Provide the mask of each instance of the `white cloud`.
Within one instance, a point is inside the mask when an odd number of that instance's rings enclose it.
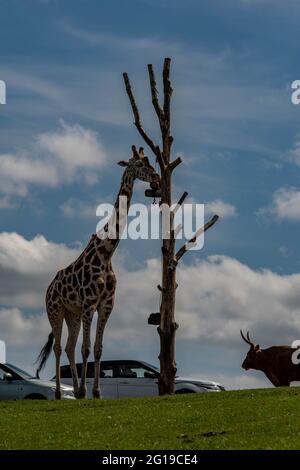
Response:
[[[225,358],[227,353],[234,355],[234,364],[228,355],[228,373],[224,369],[224,359],[221,365],[217,354],[210,356],[209,364],[226,376],[234,375],[231,369],[239,371],[241,362],[247,351],[247,346],[242,341],[239,334],[240,329],[249,330],[253,340],[265,347],[275,344],[289,344],[300,337],[300,274],[280,275],[268,270],[255,270],[233,258],[222,256],[211,256],[203,261],[197,261],[193,266],[181,264],[178,273],[178,281],[176,315],[179,325],[178,338],[185,350],[199,344],[199,355],[204,347],[217,348]],[[32,338],[31,347],[35,355],[45,340],[49,328],[44,310],[44,296],[48,284],[58,269],[62,268],[77,257],[78,252],[63,245],[50,242],[40,235],[29,241],[17,233],[1,233],[0,238],[0,303],[6,306],[0,313],[0,323],[1,339],[9,340],[12,349],[28,338]],[[150,313],[157,310],[159,299],[156,287],[160,279],[160,262],[156,259],[149,259],[145,266],[134,271],[129,271],[119,252],[114,261],[118,282],[115,306],[105,336],[105,350],[117,357],[123,355],[125,350],[132,357],[143,357],[158,348],[156,330],[147,325],[147,319]],[[235,386],[256,386],[255,377],[249,373],[250,379],[242,378],[235,381]],[[21,311],[30,308],[39,309],[39,315],[29,316]],[[195,357],[193,366],[197,371],[197,361]]]
[[[49,325],[46,314],[44,315],[37,315],[25,316],[19,308],[0,308],[0,325],[1,339],[5,341],[8,347],[15,347],[26,346],[37,343],[38,341],[42,342],[49,333]]]
[[[18,156],[6,154],[8,155],[1,155],[0,158],[1,180],[3,180],[3,186],[1,183],[1,190],[4,191],[11,192],[18,195],[23,195],[27,194],[27,189],[28,185],[33,184],[43,185],[51,187],[57,186],[59,179],[59,175],[57,169],[48,162],[44,160],[39,160],[20,154]]]
[[[42,150],[46,150],[55,158],[61,161],[68,171],[72,174],[79,168],[98,168],[104,165],[106,160],[106,156],[102,144],[98,141],[96,133],[77,124],[73,125],[69,125],[62,121],[61,122],[61,131],[54,133],[45,133],[38,136],[38,142]]]
[[[237,212],[236,207],[219,199],[216,199],[216,200],[209,202],[205,204],[205,211],[211,214],[215,214],[219,215],[223,219],[237,216]]]
[[[235,259],[223,256],[210,256],[204,261],[199,261],[189,266],[182,264],[178,271],[177,312],[180,325],[179,336],[186,339],[200,339],[206,343],[215,343],[227,345],[240,343],[239,328],[251,329],[257,340],[271,343],[277,340],[291,342],[300,332],[300,274],[280,275],[268,270],[254,270]],[[49,242],[41,234],[29,241],[17,233],[0,233],[1,298],[0,302],[10,307],[23,307],[34,306],[40,308],[43,304],[43,299],[47,284],[55,273],[77,257],[79,251],[60,244]],[[115,263],[118,279],[116,310],[117,325],[111,333],[114,337],[123,338],[126,331],[132,338],[144,329],[146,320],[150,312],[157,307],[157,293],[155,288],[160,278],[160,263],[157,259],[148,260],[145,266],[135,271],[128,271],[117,255]]]
[[[38,235],[31,240],[27,240],[17,233],[2,232],[0,235],[0,264],[2,268],[15,270],[17,272],[25,274],[38,274],[47,273],[52,269],[57,269],[57,259],[62,266],[70,260],[70,256],[78,252],[68,248],[63,244],[59,244],[47,241],[44,236]]]
[[[300,190],[294,187],[283,187],[274,192],[271,205],[265,208],[259,209],[258,214],[262,216],[270,214],[271,215],[275,215],[279,220],[300,221]]]
[[[44,308],[44,299],[47,286],[51,279],[59,269],[63,267],[76,258],[78,250],[72,249],[63,244],[59,244],[48,241],[42,235],[38,235],[31,240],[27,240],[22,236],[16,233],[10,233],[2,232],[0,236],[0,304],[12,307],[31,308]]]
[[[30,185],[50,187],[56,187],[61,184],[70,183],[78,179],[82,179],[89,184],[96,182],[100,168],[105,164],[106,156],[104,149],[95,132],[77,125],[69,125],[61,121],[61,130],[51,133],[45,133],[37,136],[35,143],[30,151],[0,155],[0,185],[2,193],[20,196],[27,196]]]
[[[243,328],[251,331],[255,340],[269,345],[275,342],[285,342],[289,344],[296,337],[300,335],[300,275],[280,275],[268,270],[254,270],[235,259],[223,256],[211,256],[205,261],[198,262],[191,266],[182,265],[178,272],[177,315],[180,326],[178,334],[182,339],[197,339],[204,344],[214,344],[232,346],[240,345],[239,329]],[[135,272],[128,272],[123,267],[118,267],[119,277],[116,310],[120,312],[119,325],[112,334],[123,336],[125,330],[132,339],[136,333],[143,330],[148,315],[157,305],[157,294],[154,287],[160,279],[160,266],[158,260],[149,260],[145,268]]]

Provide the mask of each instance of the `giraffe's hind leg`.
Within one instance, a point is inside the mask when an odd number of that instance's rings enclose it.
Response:
[[[67,324],[68,330],[68,337],[66,346],[65,351],[68,357],[72,376],[73,382],[74,393],[76,398],[78,398],[79,392],[78,377],[75,359],[75,350],[81,325],[81,320],[80,315],[76,315],[68,311],[66,311],[65,315],[65,319]]]
[[[91,325],[95,309],[90,307],[85,309],[84,313],[82,317],[83,335],[82,350],[81,348],[82,356],[82,366],[81,379],[78,397],[81,398],[86,398],[87,395],[86,382],[87,361],[90,353],[91,342],[90,339]]]
[[[47,313],[54,337],[54,344],[53,349],[55,354],[56,362],[56,384],[55,399],[61,399],[60,374],[60,359],[62,351],[61,344],[61,340],[63,324],[65,310],[62,304],[57,303],[55,304],[47,305]]]

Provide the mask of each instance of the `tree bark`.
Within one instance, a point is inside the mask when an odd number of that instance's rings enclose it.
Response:
[[[159,394],[161,395],[174,393],[175,376],[177,371],[175,359],[175,337],[178,326],[175,321],[175,303],[176,281],[176,267],[177,263],[175,259],[174,219],[173,213],[170,210],[169,214],[170,238],[162,240],[162,294],[160,310],[160,324],[158,331],[160,338],[160,352],[159,357],[160,363]],[[167,154],[166,150],[171,150],[169,146],[164,152],[164,156],[166,163],[166,168],[162,170],[161,177],[162,198],[161,199],[162,204],[166,204],[171,208],[172,194],[172,172],[168,164],[170,160],[170,151]]]

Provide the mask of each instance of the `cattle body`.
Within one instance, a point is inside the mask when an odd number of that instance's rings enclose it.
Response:
[[[281,346],[273,346],[262,350],[259,345],[251,341],[248,332],[246,338],[241,330],[241,335],[244,341],[251,346],[245,359],[242,364],[242,368],[246,370],[253,369],[262,371],[275,387],[286,386],[290,386],[291,382],[300,381],[300,364],[295,364],[295,359],[300,353],[300,349],[290,347],[285,345]]]

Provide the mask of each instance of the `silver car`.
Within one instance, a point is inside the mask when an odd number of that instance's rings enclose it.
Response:
[[[46,399],[48,400],[55,399],[55,382],[51,381],[46,381],[34,378],[31,375],[15,366],[10,364],[0,364],[0,400],[38,399]],[[61,385],[62,399],[74,399],[73,388],[66,385]]]
[[[158,396],[158,385],[159,369],[152,365],[142,361],[128,360],[112,360],[110,361],[101,361],[100,370],[101,394],[103,398],[114,399],[129,397],[135,397]],[[219,383],[203,379],[175,377],[175,394],[192,393],[220,392],[226,389]],[[87,393],[89,399],[93,397],[92,391],[94,379],[94,363],[89,361],[87,369]],[[72,381],[70,365],[61,366],[61,381],[72,386]],[[78,363],[77,366],[78,375],[81,376],[82,363]]]

